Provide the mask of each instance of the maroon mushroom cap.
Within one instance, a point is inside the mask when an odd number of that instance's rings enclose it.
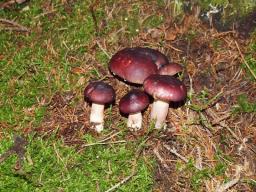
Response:
[[[144,81],[149,75],[158,73],[157,72],[157,67],[151,58],[147,57],[143,54],[139,54],[134,48],[126,48],[116,53],[111,59],[109,63],[109,68],[112,73],[131,83],[139,84],[143,84]]]
[[[155,74],[157,75],[152,75],[147,78],[144,82],[144,88],[145,92],[146,92],[154,97],[154,99],[162,100],[168,102],[172,101],[176,102],[181,101],[185,99],[187,93],[185,85],[179,80],[172,76],[167,75],[163,75]]]
[[[163,75],[170,75],[172,76],[177,74],[183,71],[183,67],[180,64],[176,63],[170,63],[168,64],[167,64],[163,66],[158,70],[158,74]]]
[[[134,49],[141,54],[146,55],[144,56],[150,57],[157,66],[158,69],[165,65],[169,63],[168,59],[164,54],[159,51],[155,49],[149,48],[139,47],[135,47]]]
[[[115,99],[115,92],[113,88],[109,85],[101,81],[95,81],[97,82],[92,82],[85,88],[84,93],[85,100],[88,100],[94,103],[101,104],[105,104],[113,102]]]
[[[149,99],[148,95],[144,92],[140,90],[136,89],[129,91],[125,96],[124,96],[120,99],[119,106],[120,111],[123,113],[128,114],[137,113],[143,111],[149,104]]]

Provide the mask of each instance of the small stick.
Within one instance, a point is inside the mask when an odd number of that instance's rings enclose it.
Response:
[[[35,19],[45,16],[49,14],[51,14],[57,11],[54,9],[53,10],[47,11],[40,14],[34,17]]]
[[[182,160],[186,163],[189,163],[189,160],[177,152],[177,150],[173,147],[172,149],[167,145],[164,144],[163,146],[170,152]],[[196,169],[201,170],[203,170],[201,168],[196,165],[193,165]]]
[[[224,120],[228,119],[231,115],[232,114],[228,113],[226,114],[221,117],[219,117],[215,119],[212,121],[212,125],[214,125],[218,124]]]
[[[214,37],[218,37],[227,35],[231,34],[235,34],[235,31],[227,31],[225,32],[218,33],[211,35]]]
[[[16,3],[19,4],[21,4],[27,1],[25,0],[11,0],[6,2],[0,3],[0,9],[2,9],[7,8]]]
[[[105,138],[98,142],[100,142],[101,143],[106,141],[112,138],[121,133],[121,131],[117,132],[111,135],[110,136]]]
[[[228,182],[223,184],[220,186],[219,185],[215,191],[216,192],[224,192],[238,183],[240,179],[241,168],[242,167],[238,166],[236,168],[236,174],[235,178]]]
[[[0,23],[2,23],[14,26],[14,27],[13,29],[11,28],[6,28],[7,30],[15,30],[25,32],[29,32],[31,31],[27,28],[21,25],[16,22],[9,20],[5,19],[1,19],[0,17]]]
[[[171,149],[169,146],[165,145],[163,145],[167,150],[173,154],[178,157],[186,163],[187,163],[190,161],[187,159],[183,156],[179,154],[175,148]]]
[[[124,140],[119,140],[121,141],[107,142],[99,142],[87,144],[82,145],[81,148],[83,148],[79,150],[78,153],[80,152],[86,147],[98,145],[104,145],[115,144],[124,143],[128,142]]]
[[[100,43],[96,40],[96,43],[98,46],[109,59],[112,57],[107,53],[106,49],[104,49]]]
[[[135,175],[136,175],[136,172],[133,172],[132,174],[126,177],[122,180],[104,192],[110,192],[114,191],[119,188],[119,187],[127,182]]]
[[[0,9],[3,9],[8,7],[15,3],[15,0],[10,0],[12,1],[8,1],[6,2],[0,3]]]
[[[166,170],[170,171],[170,168],[169,167],[165,162],[159,153],[158,148],[155,147],[153,150],[154,153],[161,163]]]
[[[124,140],[119,140],[121,141],[108,142],[104,142],[106,143],[102,142],[94,143],[82,145],[84,147],[92,146],[97,145],[102,145],[115,144],[122,143],[126,143],[126,141]]]
[[[169,45],[166,46],[178,52],[183,52],[183,51],[177,48],[176,48],[173,46],[169,44]]]
[[[243,62],[244,62],[246,66],[249,70],[251,74],[252,74],[256,81],[256,76],[254,72],[251,68],[248,63],[245,59],[243,54],[242,53],[238,44],[236,40],[235,42],[236,46],[239,52],[240,56],[241,57]]]
[[[195,148],[197,149],[197,153],[198,157],[196,161],[196,166],[201,169],[199,170],[202,170],[203,169],[202,164],[201,148],[198,146]]]

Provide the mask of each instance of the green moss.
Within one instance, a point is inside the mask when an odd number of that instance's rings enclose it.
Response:
[[[78,153],[73,148],[64,146],[61,141],[57,141],[53,138],[46,141],[32,136],[29,138],[29,142],[22,170],[18,172],[12,169],[17,159],[15,156],[12,156],[2,163],[0,169],[0,191],[55,191],[61,189],[65,191],[95,191],[96,187],[101,191],[105,191],[113,185],[121,180],[125,177],[131,174],[132,165],[135,158],[136,145],[131,143],[121,144],[118,147],[114,146],[103,146],[97,145],[89,147]],[[153,163],[149,158],[147,160],[140,158],[137,163],[138,171],[136,175],[125,185],[120,187],[120,190],[125,191],[150,191],[152,185],[151,168],[149,165]],[[0,153],[3,153],[12,145],[11,138],[1,140]],[[86,141],[94,139],[88,136]]]
[[[247,96],[244,94],[240,95],[239,95],[237,100],[237,104],[238,105],[234,106],[233,111],[236,112],[240,112],[251,113],[256,112],[256,102],[249,102]]]

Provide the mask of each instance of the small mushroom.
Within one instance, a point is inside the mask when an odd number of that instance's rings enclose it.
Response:
[[[158,69],[157,68],[156,64],[153,62],[151,58],[146,56],[145,54],[141,54],[134,48],[125,48],[125,49],[118,51],[111,59],[109,63],[109,69],[113,74],[118,76],[128,82],[136,84],[143,84],[144,80],[150,75],[152,74],[156,74]]]
[[[84,92],[84,96],[86,101],[90,101],[92,103],[90,117],[90,122],[95,130],[98,132],[102,132],[104,125],[104,105],[107,104],[112,103],[115,99],[115,92],[113,88],[109,85],[101,81],[95,81],[97,82],[92,82],[85,88]]]
[[[127,124],[128,127],[134,130],[140,130],[142,126],[142,116],[141,112],[147,108],[149,104],[149,99],[148,95],[144,92],[138,89],[133,89],[120,99],[119,106],[120,111],[125,114],[129,114]]]
[[[183,67],[180,64],[176,63],[170,63],[168,64],[167,64],[163,66],[158,70],[158,74],[163,75],[167,75],[174,76],[182,72],[183,71]]]
[[[165,122],[168,112],[169,106],[169,102],[177,102],[181,101],[185,99],[187,93],[185,85],[179,80],[174,77],[167,75],[163,75],[155,74],[157,75],[152,75],[147,78],[144,82],[144,91],[153,96],[155,100],[154,100],[151,112],[151,120],[155,120],[155,129],[159,129],[166,126]]]

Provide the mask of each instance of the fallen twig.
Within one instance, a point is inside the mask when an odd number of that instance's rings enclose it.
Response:
[[[16,3],[21,4],[27,1],[25,0],[11,0],[6,2],[0,3],[0,9],[8,8],[12,5]]]
[[[166,46],[178,52],[183,52],[183,51],[169,44],[166,45]]]
[[[236,172],[235,176],[236,175],[234,179],[233,179],[228,182],[221,185],[216,188],[215,192],[224,192],[238,183],[240,179],[240,175],[242,168],[239,166],[236,167]]]
[[[24,26],[21,25],[16,22],[10,20],[4,19],[0,19],[0,23],[2,23],[6,25],[11,25],[12,27],[0,28],[0,30],[10,30],[24,32],[30,32],[30,30]]]
[[[255,79],[256,81],[256,75],[249,65],[247,61],[245,60],[244,55],[243,55],[237,42],[236,40],[235,42],[236,46],[239,52],[240,56],[242,60],[245,64],[248,69]]]
[[[15,0],[9,0],[11,1],[4,2],[0,4],[0,9],[8,8],[9,7],[15,3]]]
[[[189,163],[189,160],[177,152],[177,151],[173,146],[172,150],[168,145],[165,144],[163,145],[164,147],[165,148],[170,152],[182,160],[186,163]],[[194,167],[199,170],[203,170],[201,168],[194,164],[193,165]]]
[[[40,14],[34,17],[35,19],[46,16],[47,15],[51,14],[57,11],[54,9],[53,10],[47,11]]]
[[[231,115],[232,114],[228,113],[220,117],[216,118],[212,121],[212,125],[214,125],[218,124],[223,121],[229,118]]]
[[[133,172],[132,174],[126,177],[122,180],[104,192],[111,192],[117,189],[122,185],[128,181],[135,175],[136,175],[136,172]]]
[[[112,57],[108,54],[108,53],[104,47],[103,49],[103,47],[96,39],[96,43],[98,46],[109,59]]]
[[[158,149],[156,146],[153,150],[154,153],[161,163],[166,170],[170,171],[170,169],[168,165],[166,164],[164,160],[159,153]]]
[[[118,132],[117,132],[105,138],[98,142],[104,142],[112,138],[121,133],[121,131],[120,131]]]
[[[78,153],[80,152],[86,147],[98,145],[105,145],[114,144],[125,143],[128,141],[122,140],[118,140],[120,141],[106,142],[99,142],[87,144],[82,145],[81,148],[83,148],[79,150]]]

